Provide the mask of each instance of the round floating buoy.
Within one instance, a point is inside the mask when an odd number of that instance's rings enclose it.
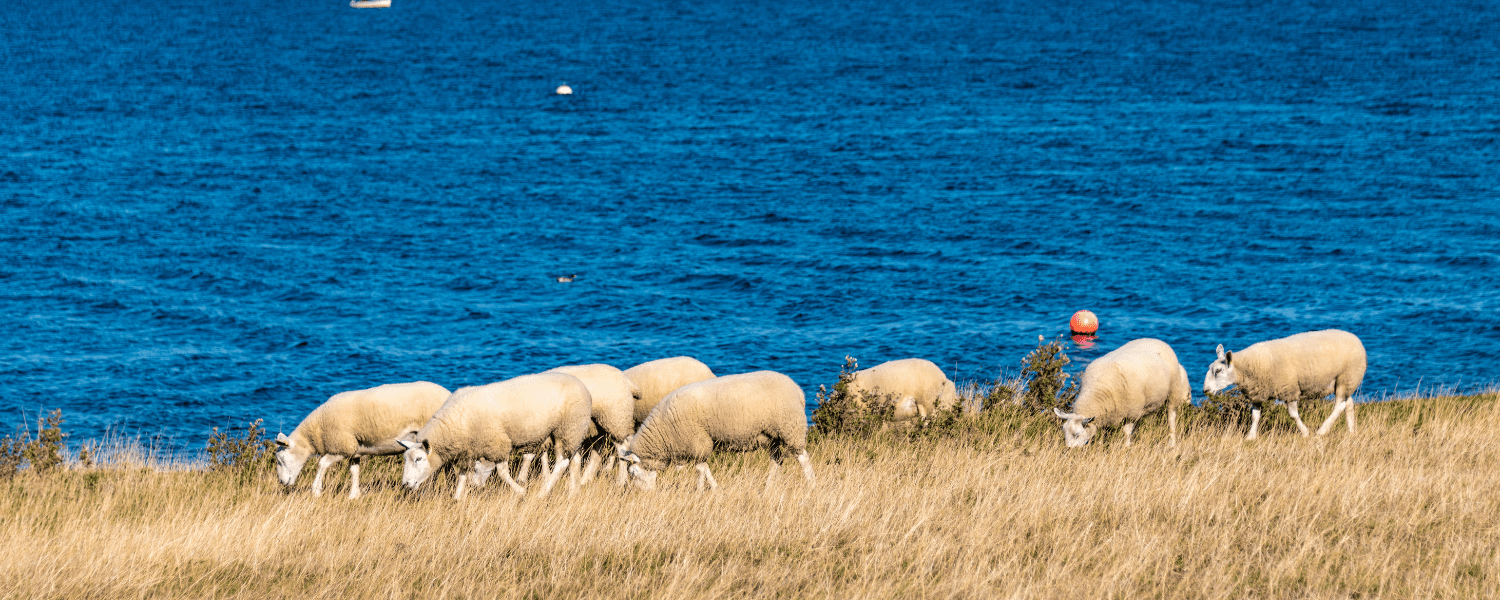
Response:
[[[1072,333],[1083,335],[1092,335],[1096,333],[1098,329],[1098,320],[1095,314],[1087,310],[1080,310],[1073,315],[1070,321],[1070,329]]]
[[[565,84],[557,87],[556,93],[560,95],[571,95],[573,92],[572,88]]]

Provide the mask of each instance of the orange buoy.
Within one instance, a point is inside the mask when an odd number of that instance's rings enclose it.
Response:
[[[1098,320],[1095,314],[1087,310],[1080,310],[1073,315],[1070,321],[1070,328],[1072,333],[1084,335],[1094,335],[1098,329]]]

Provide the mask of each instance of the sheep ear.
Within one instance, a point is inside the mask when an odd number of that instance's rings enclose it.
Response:
[[[294,444],[291,439],[283,433],[278,433],[275,441],[279,446],[286,447],[290,447]]]
[[[1055,407],[1054,406],[1053,411],[1057,417],[1064,420],[1068,420],[1072,419],[1077,418],[1077,415],[1072,413],[1066,413]]]
[[[413,440],[405,439],[398,439],[397,441],[400,445],[409,450],[418,449],[423,445]]]
[[[1219,344],[1216,348],[1216,355],[1218,359],[1224,359],[1226,354],[1223,345]]]
[[[1233,354],[1232,351],[1229,351],[1224,354],[1225,365],[1232,365],[1232,358]]]
[[[1084,418],[1080,423],[1080,425],[1088,425],[1091,421],[1095,420],[1095,417]]]

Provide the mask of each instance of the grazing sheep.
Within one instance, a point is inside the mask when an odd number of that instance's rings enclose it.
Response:
[[[1310,431],[1300,418],[1297,401],[1305,397],[1325,397],[1330,394],[1335,396],[1334,409],[1316,433],[1323,436],[1330,431],[1340,413],[1346,411],[1347,430],[1352,434],[1355,430],[1355,405],[1350,397],[1361,384],[1367,368],[1367,353],[1358,337],[1346,331],[1330,329],[1296,334],[1288,337],[1256,343],[1238,352],[1226,352],[1221,344],[1216,348],[1217,360],[1211,364],[1205,377],[1204,388],[1205,393],[1217,393],[1237,384],[1253,404],[1251,426],[1246,439],[1256,439],[1262,406],[1265,402],[1279,400],[1285,403],[1302,435],[1307,437]]]
[[[625,375],[638,386],[640,393],[636,400],[633,417],[636,424],[643,423],[654,407],[669,394],[686,385],[714,378],[713,372],[703,363],[690,357],[680,356],[655,360],[641,364],[624,371]]]
[[[525,376],[487,385],[457,390],[415,435],[399,441],[406,448],[403,483],[414,491],[444,464],[474,466],[469,472],[460,472],[454,498],[461,499],[469,485],[480,486],[499,462],[502,480],[519,495],[525,491],[510,475],[508,461],[514,448],[538,449],[550,441],[557,454],[556,468],[547,476],[539,497],[546,497],[564,468],[571,464],[570,490],[577,488],[579,449],[590,425],[591,397],[585,384],[574,376],[562,373],[545,373]]]
[[[449,396],[448,389],[428,381],[384,385],[369,389],[344,392],[333,396],[309,414],[290,435],[278,433],[276,440],[278,448],[275,454],[278,479],[286,486],[292,486],[311,454],[321,454],[312,488],[314,497],[321,495],[325,472],[329,467],[346,458],[350,459],[351,499],[360,497],[359,475],[362,456],[399,454],[405,450],[396,439],[415,431],[427,422]]]
[[[766,484],[773,482],[786,447],[794,451],[808,481],[815,481],[806,449],[807,421],[804,413],[805,393],[793,380],[770,370],[716,378],[684,386],[665,398],[630,439],[628,449],[621,458],[631,463],[630,475],[645,489],[654,489],[657,471],[671,461],[693,460],[699,473],[698,489],[702,491],[705,480],[711,490],[718,486],[706,463],[716,448],[743,451],[769,446],[772,463]]]
[[[586,439],[593,439],[602,435],[615,445],[617,451],[606,454],[607,460],[613,462],[620,450],[625,449],[624,440],[633,433],[635,423],[633,417],[636,400],[640,395],[640,388],[619,369],[605,364],[558,367],[549,371],[573,375],[582,381],[589,390],[592,401],[592,420]],[[601,457],[596,450],[590,449],[588,466],[583,469],[582,483],[586,483],[592,479]],[[623,462],[617,471],[617,482],[623,484],[627,475]]]
[[[846,390],[858,404],[863,405],[863,394],[868,393],[891,394],[895,397],[896,409],[893,421],[905,421],[920,417],[924,421],[934,415],[936,410],[950,408],[957,400],[956,387],[936,364],[924,359],[910,358],[887,362],[855,373]]]
[[[1187,375],[1170,346],[1157,339],[1136,339],[1092,361],[1081,377],[1079,394],[1069,414],[1054,408],[1055,414],[1063,420],[1062,427],[1068,448],[1086,445],[1101,427],[1121,425],[1125,435],[1125,446],[1131,446],[1134,426],[1143,416],[1159,409],[1165,404],[1167,408],[1171,448],[1176,446],[1176,419],[1178,406],[1190,402],[1191,390]]]

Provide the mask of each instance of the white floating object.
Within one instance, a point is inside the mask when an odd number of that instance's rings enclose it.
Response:
[[[391,0],[351,0],[350,6],[356,8],[388,8],[391,4]]]
[[[574,92],[571,87],[565,84],[557,87],[556,93],[560,95],[570,95]],[[383,0],[388,3],[390,0]]]

